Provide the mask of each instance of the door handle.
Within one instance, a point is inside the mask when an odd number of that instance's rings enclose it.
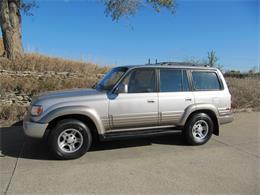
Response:
[[[148,103],[154,103],[156,101],[154,100],[147,100]]]
[[[192,101],[192,98],[185,98],[185,101]]]

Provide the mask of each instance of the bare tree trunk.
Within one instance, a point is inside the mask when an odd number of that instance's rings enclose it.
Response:
[[[22,45],[21,34],[21,25],[20,4],[20,0],[0,0],[0,23],[3,37],[4,49],[5,49],[4,56],[12,60],[22,57],[24,54]]]

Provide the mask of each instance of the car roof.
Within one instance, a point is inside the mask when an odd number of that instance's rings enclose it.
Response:
[[[164,68],[187,69],[196,69],[213,70],[217,70],[217,68],[212,67],[205,65],[196,65],[191,63],[177,62],[164,62],[160,63],[153,64],[135,65],[131,65],[119,66],[122,68],[126,68],[130,69],[137,68]]]

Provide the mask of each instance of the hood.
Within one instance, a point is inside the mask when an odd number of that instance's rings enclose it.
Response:
[[[63,97],[61,98],[68,97],[83,96],[90,95],[94,95],[99,94],[102,92],[95,90],[97,89],[71,89],[69,90],[65,90],[53,91],[49,92],[41,93],[38,98],[56,98]]]
[[[42,93],[39,95],[33,98],[32,103],[33,104],[36,102],[55,100],[57,101],[59,99],[78,99],[82,97],[83,98],[87,96],[89,97],[95,95],[103,94],[105,93],[104,91],[102,92],[95,89],[72,89],[70,90],[63,90],[48,92]]]

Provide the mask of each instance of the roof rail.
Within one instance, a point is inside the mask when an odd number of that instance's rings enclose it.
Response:
[[[207,67],[211,67],[207,64],[196,64],[189,62],[157,62],[154,64],[146,64],[149,65],[154,65],[169,66],[192,66]]]

